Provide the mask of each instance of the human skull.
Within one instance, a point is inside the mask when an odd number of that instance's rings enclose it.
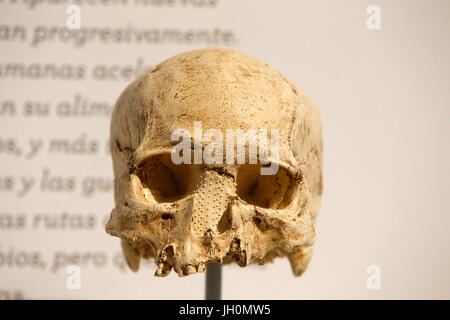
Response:
[[[110,234],[121,238],[122,247],[127,263],[132,270],[137,271],[141,257],[154,258],[157,266],[155,276],[166,276],[173,269],[181,276],[204,271],[208,263],[215,262],[224,263],[237,262],[241,267],[253,263],[263,264],[277,257],[288,256],[293,272],[297,276],[302,274],[309,262],[315,237],[314,224],[319,207],[322,190],[322,143],[320,118],[314,103],[302,90],[268,65],[248,55],[230,49],[204,49],[181,54],[161,63],[129,85],[118,99],[112,116],[111,129],[111,149],[115,180],[115,205],[105,230]],[[194,137],[194,121],[201,121],[203,130],[214,128],[225,134],[227,129],[279,129],[279,156],[277,173],[263,176],[259,171],[263,164],[215,164],[175,164],[171,157],[175,146],[171,134],[182,127]]]

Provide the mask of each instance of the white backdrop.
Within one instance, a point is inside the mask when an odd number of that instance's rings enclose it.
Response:
[[[224,267],[223,297],[227,299],[408,298],[450,298],[449,179],[449,53],[450,7],[448,1],[325,0],[315,1],[161,0],[73,1],[81,7],[81,27],[89,38],[72,37],[65,31],[68,1],[52,0],[0,0],[0,298],[72,298],[202,299],[204,294],[204,273],[179,279],[174,273],[165,278],[152,277],[156,267],[151,260],[136,274],[126,268],[120,253],[119,240],[104,233],[105,220],[113,206],[111,161],[107,148],[111,108],[120,93],[134,77],[153,65],[183,51],[212,46],[231,47],[256,56],[279,70],[309,93],[320,109],[324,130],[324,198],[317,224],[318,238],[310,267],[301,278],[293,278],[287,259],[281,259],[262,267]],[[66,266],[77,263],[81,268],[81,290],[68,290]],[[381,29],[368,29],[366,8],[373,4],[380,8]],[[374,264],[380,271],[381,289],[367,288],[367,267]],[[121,36],[111,37],[109,31],[122,30]]]

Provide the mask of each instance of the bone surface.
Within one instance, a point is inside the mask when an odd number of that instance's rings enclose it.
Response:
[[[320,117],[317,108],[307,94],[277,71],[254,57],[229,49],[205,49],[183,53],[161,63],[129,85],[117,100],[111,122],[111,149],[115,181],[115,206],[106,227],[107,233],[121,238],[122,249],[128,265],[133,270],[137,272],[141,258],[153,258],[157,265],[155,276],[166,276],[173,270],[181,276],[205,271],[208,263],[217,262],[225,264],[234,262],[243,267],[252,263],[263,264],[277,257],[288,257],[294,274],[299,277],[304,272],[310,260],[315,237],[314,224],[319,209],[322,190],[322,141]],[[202,130],[215,129],[221,132],[225,140],[227,129],[241,130],[278,129],[279,135],[278,171],[271,175],[261,175],[262,163],[231,164],[225,161],[221,164],[191,163],[175,164],[170,157],[175,145],[171,137],[175,130],[184,129],[194,138],[194,124],[201,121]],[[204,150],[208,144],[204,138],[199,149]],[[221,144],[224,158],[227,151]]]

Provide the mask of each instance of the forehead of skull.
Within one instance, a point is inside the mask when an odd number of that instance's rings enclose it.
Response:
[[[203,130],[214,129],[220,130],[224,135],[227,129],[241,129],[245,131],[251,129],[279,130],[280,140],[285,140],[290,130],[289,124],[294,116],[295,108],[300,104],[300,99],[289,81],[277,71],[255,58],[233,50],[225,49],[208,49],[188,52],[174,57],[160,64],[151,71],[143,87],[144,109],[147,105],[152,109],[148,111],[150,124],[146,136],[146,140],[165,140],[169,143],[171,133],[178,129],[187,129],[193,136],[194,121],[201,121]]]

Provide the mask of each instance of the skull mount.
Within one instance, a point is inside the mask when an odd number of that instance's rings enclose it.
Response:
[[[127,263],[132,270],[137,271],[141,257],[155,259],[157,276],[167,276],[173,268],[181,276],[204,271],[209,262],[229,263],[235,261],[242,267],[252,263],[263,264],[277,257],[288,256],[295,275],[301,275],[309,262],[315,237],[314,224],[319,207],[322,190],[322,149],[321,126],[318,111],[307,95],[278,72],[253,57],[228,49],[205,49],[180,54],[160,64],[134,81],[119,97],[113,113],[111,125],[111,148],[115,180],[115,205],[106,228],[107,233],[121,238],[122,247]],[[194,121],[201,121],[204,129],[215,129],[226,135],[227,129],[279,129],[279,161],[276,175],[260,175],[261,163],[251,164],[175,164],[171,158],[174,146],[171,136],[176,129],[183,128],[192,134]]]

